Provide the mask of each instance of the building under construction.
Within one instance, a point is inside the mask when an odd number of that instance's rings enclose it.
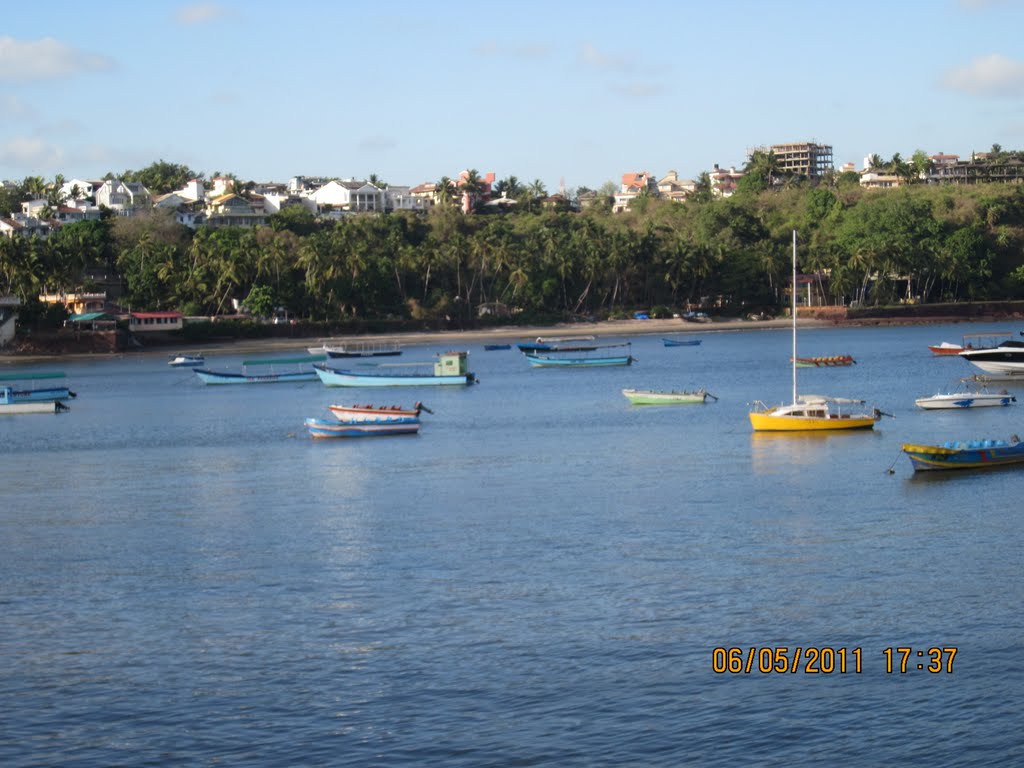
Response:
[[[800,142],[756,148],[757,150],[766,153],[770,152],[774,154],[777,164],[777,170],[784,175],[798,175],[813,179],[821,178],[834,170],[832,146],[810,142]]]

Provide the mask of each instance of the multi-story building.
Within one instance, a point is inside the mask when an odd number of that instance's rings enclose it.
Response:
[[[821,178],[834,170],[833,155],[833,148],[829,145],[824,145],[813,142],[784,143],[767,147],[758,147],[748,152],[748,156],[752,156],[755,151],[774,154],[779,172],[783,175],[796,175],[814,179]]]

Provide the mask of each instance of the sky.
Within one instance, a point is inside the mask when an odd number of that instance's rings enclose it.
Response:
[[[529,183],[540,179],[549,191],[600,186],[633,171],[693,178],[715,166],[742,168],[751,148],[806,140],[833,146],[836,167],[851,161],[859,169],[867,155],[957,154],[964,158],[994,146],[1024,150],[1024,0],[779,0],[773,3],[738,0],[450,2],[446,0],[361,3],[338,0],[218,0],[214,2],[50,0],[45,6],[5,3],[0,24],[0,179],[19,181],[28,176],[94,179],[164,161],[187,166],[198,174],[230,173],[243,180],[285,182],[296,175],[364,179],[372,174],[390,184],[413,186],[471,169]]]

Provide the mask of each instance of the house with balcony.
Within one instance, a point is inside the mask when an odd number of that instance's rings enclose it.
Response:
[[[676,170],[670,170],[662,179],[657,182],[657,191],[660,196],[667,199],[679,202],[684,200],[691,194],[696,191],[696,182],[691,179],[680,179]]]
[[[383,211],[385,208],[383,191],[374,185],[364,181],[346,180],[331,180],[308,195],[313,202],[319,215],[332,211],[363,212]]]
[[[211,227],[251,227],[266,225],[266,216],[262,207],[262,201],[254,202],[232,192],[209,201],[205,213],[206,218],[205,223]]]
[[[117,179],[107,179],[95,192],[95,199],[97,206],[109,208],[118,215],[125,216],[130,216],[140,210],[149,208],[152,202],[152,197],[148,189],[139,182],[124,182]]]
[[[732,196],[736,191],[739,180],[746,174],[741,171],[737,171],[735,167],[731,167],[727,170],[720,168],[718,164],[715,164],[712,171],[708,174],[711,186],[712,194],[718,197],[726,198]]]
[[[656,196],[658,194],[657,179],[647,171],[642,172],[631,172],[622,175],[619,191],[614,195],[613,212],[618,213],[627,210],[631,202],[642,193]]]

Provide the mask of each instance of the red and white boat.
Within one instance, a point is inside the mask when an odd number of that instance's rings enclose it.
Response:
[[[963,346],[947,342],[943,342],[938,345],[931,345],[928,347],[932,354],[940,356],[951,355],[957,355],[964,350]]]
[[[421,402],[417,402],[412,408],[405,408],[398,406],[354,405],[350,406],[333,404],[328,408],[338,421],[349,423],[371,421],[376,421],[381,419],[418,418],[422,410],[432,414],[430,409],[424,406]]]

